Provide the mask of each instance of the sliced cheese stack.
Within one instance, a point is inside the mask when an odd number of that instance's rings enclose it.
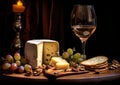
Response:
[[[54,66],[55,66],[55,69],[60,70],[65,70],[69,68],[69,63],[64,59],[60,57],[52,57],[50,62],[49,65]]]
[[[28,60],[30,65],[32,65],[32,67],[33,69],[37,67],[42,65],[43,64],[49,64],[49,62],[51,59],[51,57],[55,56],[59,56],[59,43],[58,42],[54,40],[43,39],[41,40],[28,40],[25,44],[25,53],[24,51],[26,59]]]
[[[108,58],[105,56],[97,56],[93,57],[89,59],[82,61],[81,64],[85,66],[86,69],[93,71],[99,72],[103,72],[107,70],[108,70]]]

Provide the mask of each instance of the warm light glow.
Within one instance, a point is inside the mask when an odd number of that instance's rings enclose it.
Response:
[[[25,6],[23,6],[23,4],[21,0],[18,0],[16,4],[13,4],[13,12],[24,12],[25,8]]]
[[[18,6],[22,6],[24,4],[20,1],[22,0],[19,0],[17,3]]]

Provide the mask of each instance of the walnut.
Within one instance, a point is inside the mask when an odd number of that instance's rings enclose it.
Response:
[[[120,63],[116,60],[114,60],[116,59],[112,60],[112,63],[109,67],[110,70],[114,70],[119,68],[120,67]]]

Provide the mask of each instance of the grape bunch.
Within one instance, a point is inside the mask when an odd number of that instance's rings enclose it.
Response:
[[[62,56],[62,58],[67,60],[70,64],[71,65],[76,64],[80,64],[80,62],[86,60],[86,55],[83,55],[79,52],[75,52],[77,51],[73,48],[74,49],[70,48],[66,48],[68,49],[65,51],[63,51]]]
[[[32,70],[32,66],[28,64],[27,65],[28,61],[23,57],[22,58],[19,52],[15,52],[17,53],[12,54],[14,55],[8,54],[3,58],[3,62],[2,63],[1,68],[3,71],[4,72],[11,73],[15,72],[20,73],[24,73],[24,72]]]

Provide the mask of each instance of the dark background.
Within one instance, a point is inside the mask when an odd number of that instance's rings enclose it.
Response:
[[[77,51],[80,51],[81,53],[81,43],[79,39],[73,34],[70,28],[70,16],[71,10],[74,4],[90,4],[94,5],[96,11],[97,19],[97,28],[95,32],[88,40],[86,44],[86,53],[88,56],[89,57],[100,55],[104,55],[109,57],[112,59],[116,58],[119,59],[120,59],[119,48],[120,48],[119,39],[119,17],[118,10],[119,8],[117,4],[118,2],[113,1],[113,0],[108,2],[104,2],[100,0],[99,1],[97,0],[63,0],[64,14],[65,15],[64,20],[64,26],[65,32],[64,38],[65,36],[64,41],[65,46],[61,48],[67,49],[69,47],[75,47]],[[0,0],[0,56],[4,56],[5,54],[9,52],[11,43],[14,36],[14,32],[12,28],[13,19],[13,15],[11,6],[12,2],[9,0]],[[64,49],[60,49],[62,50]]]
[[[120,46],[119,41],[119,30],[118,32],[119,28],[119,18],[120,18],[118,13],[117,10],[118,12],[118,7],[117,2],[109,1],[110,2],[97,1],[93,0],[89,1],[90,0],[86,1],[82,0],[77,0],[77,1],[73,3],[75,4],[79,4],[77,3],[86,4],[93,4],[95,8],[97,17],[97,28],[95,32],[88,40],[86,44],[86,53],[88,56],[89,57],[99,55],[105,55],[111,58],[115,58],[120,59],[119,56],[120,56],[119,51]],[[70,30],[69,34],[68,32],[66,38],[67,40],[68,38],[67,43],[68,46],[75,45],[76,48],[80,50],[81,46],[80,42],[78,38],[76,38],[74,34],[72,35],[74,36],[70,37],[72,33]],[[69,13],[70,12],[65,13],[67,14],[68,16],[69,14],[66,13]],[[68,21],[66,20],[66,22],[70,22]],[[69,43],[68,41],[69,39]],[[70,43],[71,42],[73,43]]]

